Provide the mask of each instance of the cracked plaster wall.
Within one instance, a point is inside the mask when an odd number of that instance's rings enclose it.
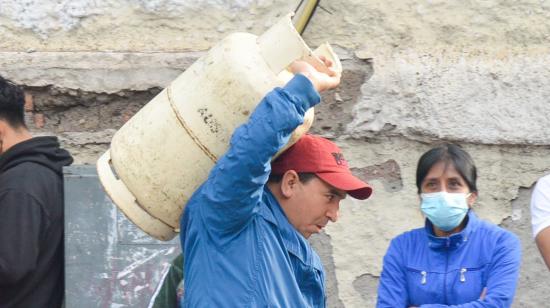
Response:
[[[317,108],[313,131],[335,140],[344,150],[356,174],[372,183],[376,193],[366,202],[348,200],[341,206],[341,220],[311,240],[326,264],[330,307],[370,307],[374,305],[382,257],[391,238],[404,231],[422,225],[414,179],[416,160],[426,150],[441,141],[453,141],[461,144],[472,154],[479,170],[480,197],[475,209],[481,217],[508,228],[520,236],[524,252],[520,279],[514,307],[541,307],[550,300],[547,285],[550,275],[545,268],[529,234],[529,190],[537,178],[550,171],[550,132],[547,128],[550,112],[550,21],[550,1],[541,0],[417,1],[322,1],[303,38],[313,47],[329,40],[343,60],[344,73],[341,87],[323,95],[323,104]],[[32,102],[27,110],[31,128],[37,134],[55,133],[75,156],[77,163],[92,163],[106,148],[114,132],[134,113],[210,47],[231,32],[244,31],[258,34],[295,7],[298,1],[278,0],[207,1],[163,0],[154,1],[92,0],[66,1],[0,0],[0,73],[24,85]]]

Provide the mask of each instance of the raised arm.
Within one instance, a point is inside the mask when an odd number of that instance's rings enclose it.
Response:
[[[222,232],[233,232],[245,225],[254,214],[270,172],[270,161],[272,157],[281,147],[285,145],[294,129],[303,123],[305,112],[321,101],[318,92],[335,87],[339,84],[340,76],[334,72],[330,74],[322,73],[306,62],[294,62],[290,69],[297,75],[282,88],[277,88],[267,94],[254,111],[247,122],[236,129],[231,139],[229,150],[220,159],[211,172],[208,179],[199,190],[197,197],[201,204],[200,209],[202,217],[210,228]]]

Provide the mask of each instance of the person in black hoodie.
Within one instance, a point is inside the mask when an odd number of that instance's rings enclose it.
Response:
[[[62,307],[64,288],[64,247],[63,243],[64,209],[62,167],[71,164],[73,160],[70,154],[60,147],[57,137],[32,137],[24,122],[24,95],[22,89],[0,76],[0,307],[5,308],[17,307],[52,308]]]

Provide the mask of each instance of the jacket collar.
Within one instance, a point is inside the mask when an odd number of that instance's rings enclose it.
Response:
[[[266,185],[264,191],[264,201],[267,206],[262,206],[260,210],[260,215],[273,224],[276,225],[279,231],[286,249],[290,253],[297,257],[304,263],[317,268],[321,268],[322,266],[319,258],[313,250],[308,242],[290,223],[279,203]]]
[[[469,210],[467,214],[466,219],[467,219],[465,228],[461,231],[457,233],[451,235],[447,237],[438,237],[434,234],[433,229],[433,225],[427,218],[425,224],[425,230],[427,234],[428,238],[428,245],[431,249],[438,250],[446,249],[451,250],[458,249],[462,245],[467,242],[472,233],[473,233],[479,224],[479,220],[473,211]]]

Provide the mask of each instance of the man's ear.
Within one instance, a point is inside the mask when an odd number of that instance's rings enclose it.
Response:
[[[1,139],[4,135],[8,124],[7,124],[5,120],[1,119],[0,120],[0,137]]]
[[[282,195],[286,198],[289,198],[293,196],[296,188],[299,183],[299,177],[295,170],[289,170],[284,173],[280,184],[281,186],[281,191]]]
[[[4,151],[3,149],[4,143],[4,141],[3,143],[8,125],[4,120],[0,119],[0,153],[1,155]]]

